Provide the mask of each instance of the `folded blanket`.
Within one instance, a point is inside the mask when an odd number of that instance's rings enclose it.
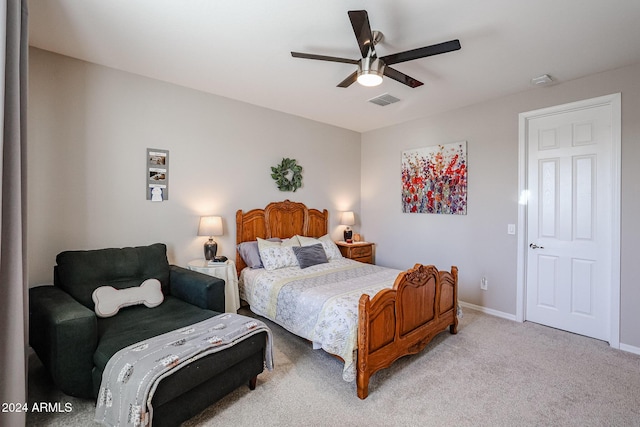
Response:
[[[176,330],[129,346],[116,353],[108,362],[104,371],[96,408],[95,420],[107,426],[142,426],[151,425],[153,410],[151,403],[157,385],[163,378],[174,373],[191,362],[215,352],[223,350],[248,337],[263,331],[267,332],[267,347],[265,353],[265,367],[269,370],[273,370],[272,338],[270,329],[262,322],[256,319],[232,313],[225,313],[187,327]]]

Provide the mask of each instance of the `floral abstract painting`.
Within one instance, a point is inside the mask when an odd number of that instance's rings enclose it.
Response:
[[[402,200],[403,212],[411,213],[459,214],[465,216],[467,205],[467,176],[466,141],[459,142],[405,151],[402,154]]]

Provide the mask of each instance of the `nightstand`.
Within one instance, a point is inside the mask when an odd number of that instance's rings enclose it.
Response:
[[[373,243],[367,242],[360,242],[348,243],[344,241],[338,241],[336,243],[344,257],[360,262],[374,264],[373,257]]]
[[[219,278],[225,280],[225,311],[228,312],[236,313],[240,306],[237,271],[236,272],[235,262],[231,260],[224,262],[210,262],[204,259],[199,259],[188,262],[188,269]]]

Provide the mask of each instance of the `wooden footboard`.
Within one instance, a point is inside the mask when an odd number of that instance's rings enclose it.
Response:
[[[420,352],[435,336],[449,327],[451,334],[457,334],[457,295],[458,269],[453,265],[451,272],[439,271],[432,265],[426,266],[417,263],[413,268],[400,274],[396,280],[392,289],[382,290],[372,298],[364,294],[359,301],[358,349],[357,362],[357,393],[359,398],[364,399],[368,396],[368,385],[370,377],[376,372],[391,365],[394,361],[403,356]]]

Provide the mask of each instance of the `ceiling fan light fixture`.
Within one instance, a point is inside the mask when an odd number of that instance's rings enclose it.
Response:
[[[446,53],[461,49],[460,41],[457,39],[383,56],[378,58],[374,46],[384,38],[383,34],[378,31],[371,31],[367,10],[349,10],[348,14],[358,45],[362,59],[356,59],[297,52],[291,52],[292,57],[335,62],[358,65],[358,69],[352,72],[335,87],[346,88],[356,82],[364,86],[376,86],[381,84],[383,80],[383,75],[411,88],[418,88],[424,84],[392,67],[396,64]]]
[[[365,57],[360,61],[357,76],[357,81],[361,86],[372,87],[380,85],[382,83],[385,63],[377,58]]]
[[[360,85],[368,87],[372,87],[377,86],[381,84],[383,79],[381,75],[372,72],[364,73],[365,72],[358,74],[357,81]]]

